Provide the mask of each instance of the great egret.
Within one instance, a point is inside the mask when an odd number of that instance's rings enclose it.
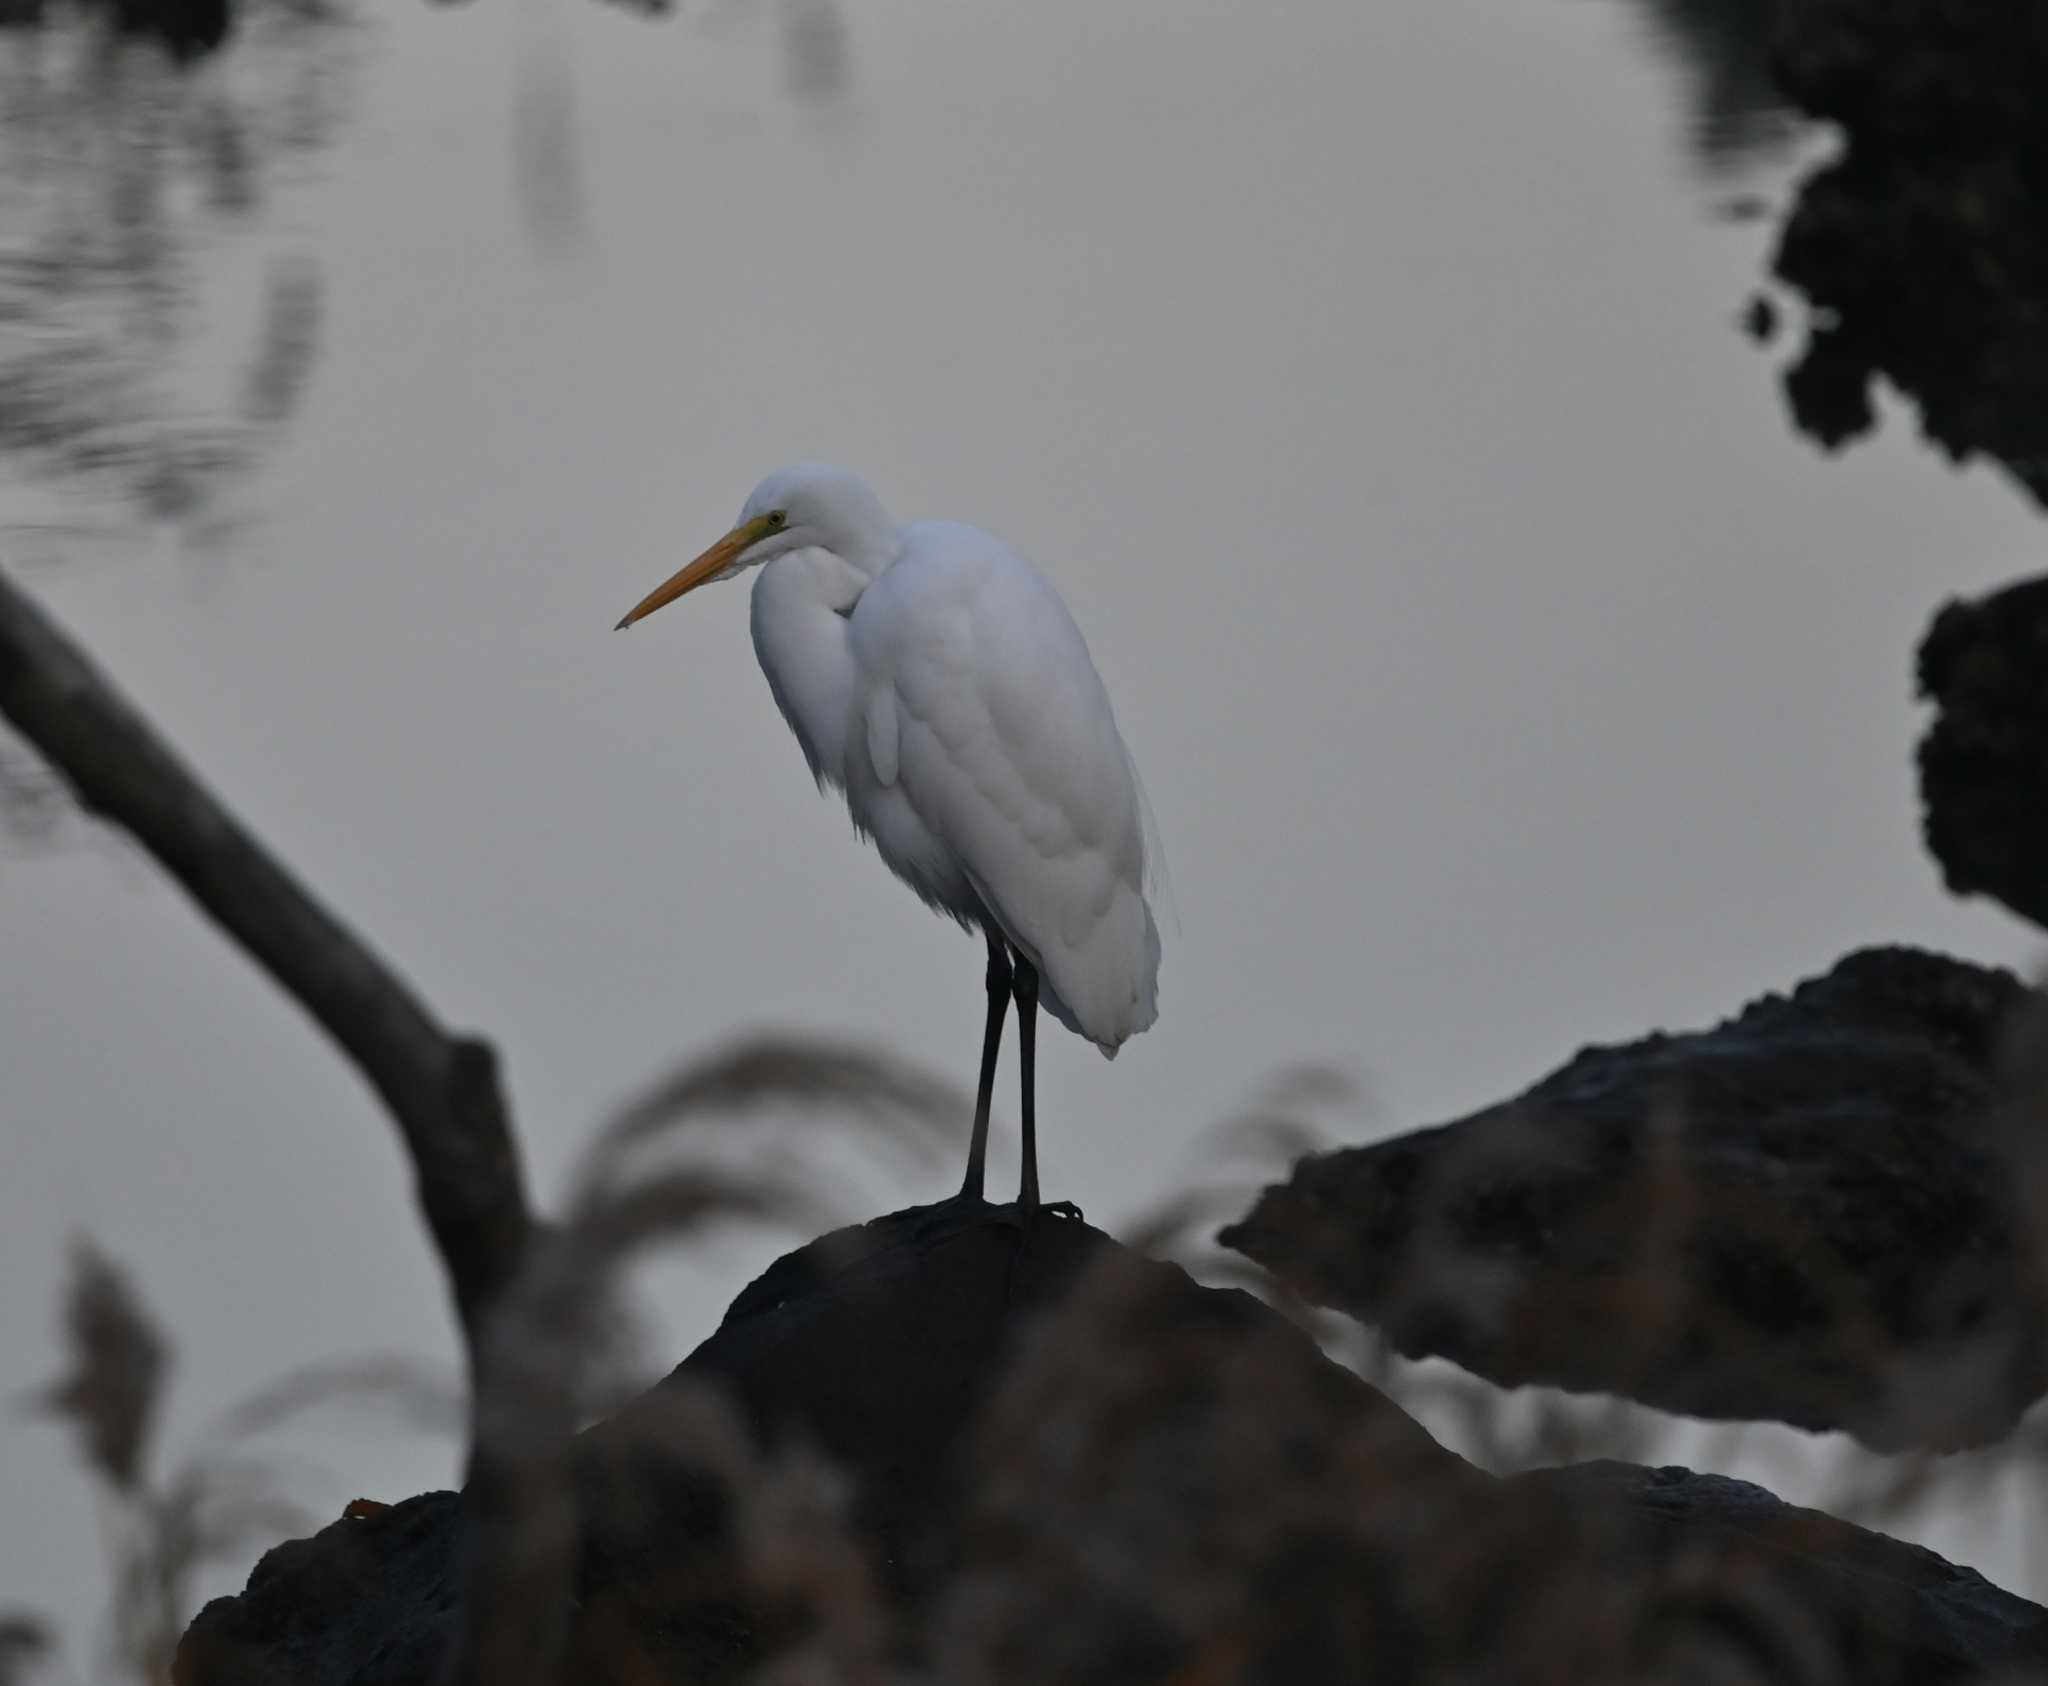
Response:
[[[622,629],[701,585],[765,564],[751,597],[752,641],[774,697],[819,783],[843,790],[856,829],[873,841],[889,868],[930,906],[986,936],[988,1001],[969,1160],[960,1198],[981,1200],[992,1089],[1003,1024],[1013,997],[1019,1022],[1022,1133],[1020,1207],[1039,1205],[1033,1103],[1037,1004],[1108,1054],[1155,1022],[1159,937],[1145,894],[1146,838],[1135,771],[1082,636],[1055,590],[1014,550],[970,525],[933,521],[897,525],[857,474],[811,463],[772,472],[750,495],[734,528],[641,601],[617,625]]]

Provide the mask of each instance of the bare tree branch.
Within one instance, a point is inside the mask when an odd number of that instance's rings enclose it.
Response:
[[[533,1225],[492,1048],[481,1040],[449,1034],[390,967],[326,910],[217,800],[56,625],[0,573],[0,710],[70,783],[85,807],[129,831],[217,924],[330,1035],[376,1090],[395,1120],[413,1165],[419,1202],[448,1274],[475,1371],[481,1354],[483,1322],[520,1271]]]

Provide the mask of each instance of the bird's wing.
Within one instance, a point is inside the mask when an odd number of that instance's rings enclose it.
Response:
[[[899,723],[893,686],[879,685],[870,689],[865,699],[864,722],[869,760],[877,782],[884,787],[894,786],[899,770]]]
[[[1010,939],[1037,963],[1062,1018],[1109,1050],[1154,1018],[1159,938],[1144,897],[1145,846],[1141,809],[1129,761],[1106,694],[1080,633],[1052,588],[1022,559],[987,534],[948,522],[907,527],[903,553],[862,596],[851,622],[852,646],[864,692],[869,752],[884,783],[881,747],[892,751],[894,780],[924,825],[948,848]]]

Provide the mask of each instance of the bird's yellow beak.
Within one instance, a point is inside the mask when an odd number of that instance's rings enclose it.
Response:
[[[622,630],[709,580],[716,578],[754,544],[780,529],[785,522],[779,513],[769,513],[738,526],[646,596],[617,623],[615,630]]]

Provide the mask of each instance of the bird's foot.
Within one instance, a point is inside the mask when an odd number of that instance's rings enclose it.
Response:
[[[901,1215],[902,1221],[913,1224],[915,1233],[933,1239],[977,1222],[1000,1221],[1007,1208],[994,1207],[979,1193],[962,1189],[949,1197],[915,1208]]]
[[[975,1223],[991,1223],[1022,1232],[1040,1218],[1086,1222],[1080,1207],[1067,1200],[1048,1202],[1024,1198],[1002,1205],[991,1204],[983,1195],[963,1189],[948,1197],[915,1209],[915,1221],[920,1231],[935,1233]]]
[[[1084,1215],[1079,1207],[1070,1201],[1064,1200],[1045,1202],[1034,1200],[1027,1202],[1020,1199],[1014,1209],[1020,1222],[1026,1222],[1042,1216],[1085,1223]]]

